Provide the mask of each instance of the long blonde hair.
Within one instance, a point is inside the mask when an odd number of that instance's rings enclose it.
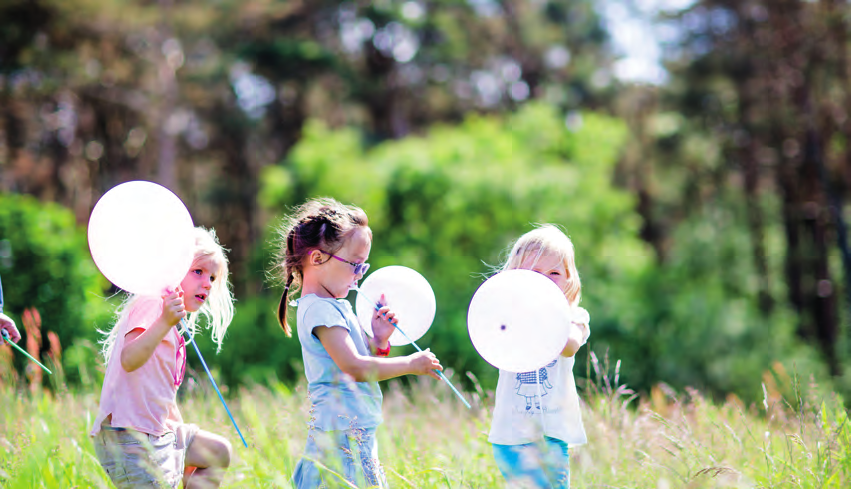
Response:
[[[575,255],[573,243],[560,228],[552,224],[542,224],[518,238],[511,248],[509,255],[500,269],[505,270],[516,269],[530,257],[534,256],[532,263],[532,268],[543,255],[550,255],[557,256],[563,260],[568,276],[567,284],[563,292],[571,306],[577,306],[581,298],[581,283],[579,274],[575,264]]]
[[[225,249],[221,246],[213,229],[207,230],[202,227],[196,227],[194,231],[195,237],[195,251],[192,269],[204,258],[210,258],[216,268],[215,276],[209,296],[196,314],[189,314],[184,322],[185,326],[180,332],[188,331],[193,337],[197,331],[197,320],[199,316],[203,316],[207,327],[211,330],[212,338],[217,345],[217,352],[220,351],[227,330],[233,318],[234,312],[234,300],[229,281],[228,262],[225,253]],[[108,362],[112,354],[117,336],[139,300],[146,297],[133,294],[129,294],[116,311],[114,326],[108,331],[99,331],[106,336],[101,342],[104,359]]]

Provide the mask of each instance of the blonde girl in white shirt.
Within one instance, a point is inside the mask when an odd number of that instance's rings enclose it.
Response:
[[[573,375],[574,356],[590,335],[588,312],[578,306],[581,294],[581,282],[575,265],[574,248],[569,238],[557,226],[546,224],[526,233],[517,240],[501,270],[526,269],[541,273],[554,282],[563,292],[571,307],[571,334],[560,355],[536,371],[519,373],[500,370],[489,440],[492,444],[497,465],[510,486],[569,489],[569,464],[568,447],[584,444],[587,440],[582,423],[577,392]]]

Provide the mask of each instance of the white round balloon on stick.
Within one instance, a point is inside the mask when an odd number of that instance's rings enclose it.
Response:
[[[356,302],[357,315],[362,328],[372,337],[371,321],[375,304],[370,301],[380,301],[382,293],[385,297],[385,302],[396,315],[399,327],[405,334],[404,336],[397,328],[388,339],[391,346],[402,346],[416,341],[426,333],[432,324],[436,310],[436,301],[434,293],[429,283],[421,274],[410,268],[402,266],[387,266],[375,271],[367,277],[359,287],[359,293]]]
[[[171,191],[155,183],[144,181],[131,181],[114,187],[101,197],[95,206],[89,219],[88,232],[89,247],[94,261],[104,276],[121,289],[138,295],[161,296],[166,288],[178,286],[191,267],[194,253],[194,235],[192,218],[182,201]]]
[[[495,367],[512,372],[525,372],[537,370],[557,358],[567,342],[570,331],[571,308],[563,293],[551,280],[533,271],[516,269],[500,272],[483,283],[475,293],[468,309],[468,331],[475,348],[486,361]]]

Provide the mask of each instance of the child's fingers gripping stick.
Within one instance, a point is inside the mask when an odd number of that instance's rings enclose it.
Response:
[[[177,325],[186,315],[185,307],[183,297],[183,291],[178,289],[163,297],[163,307],[162,318],[170,325]]]
[[[8,338],[12,343],[17,343],[21,338],[20,334],[17,329],[14,321],[9,317],[2,313],[0,313],[0,331],[3,336]],[[0,341],[0,344],[3,344],[3,341]]]
[[[384,294],[382,294],[377,304],[377,307],[373,314],[373,321],[378,320],[385,320],[393,324],[398,324],[398,321],[395,317],[395,312],[392,312],[390,308],[386,303],[386,299]]]
[[[385,301],[385,297],[383,293],[377,305],[377,309],[373,312],[372,323],[372,328],[375,339],[381,344],[390,337],[394,330],[398,320]]]
[[[442,371],[443,368],[436,356],[428,349],[411,355],[411,359],[412,373],[419,375],[429,375],[434,378],[440,380],[440,378],[436,372],[437,371]]]
[[[373,320],[386,321],[392,324],[397,324],[398,320],[395,316],[395,312],[390,310],[389,306],[385,306],[375,311],[373,318]]]

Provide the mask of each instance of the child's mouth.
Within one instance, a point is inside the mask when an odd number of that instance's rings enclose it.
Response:
[[[207,296],[203,294],[199,294],[195,295],[196,300],[197,300],[202,303],[206,301]]]

